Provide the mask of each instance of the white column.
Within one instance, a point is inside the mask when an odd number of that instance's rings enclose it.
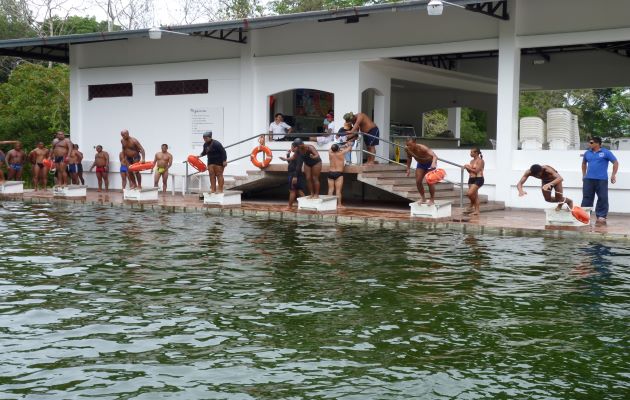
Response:
[[[518,136],[518,118],[520,75],[520,49],[516,43],[516,1],[508,2],[509,8],[510,20],[500,22],[499,39],[498,79],[497,102],[497,130],[496,163],[497,176],[496,183],[496,200],[508,202],[510,198],[511,185],[514,185],[512,174],[512,153],[517,150]]]
[[[454,133],[454,138],[461,138],[461,107],[453,107],[448,109],[448,129]]]
[[[69,90],[70,96],[70,138],[72,142],[78,144],[85,154],[87,150],[85,146],[83,131],[81,103],[82,101],[80,81],[81,81],[81,73],[78,67],[78,54],[81,50],[81,46],[76,46],[70,53],[70,86]]]
[[[252,136],[257,133],[263,133],[259,126],[257,130],[254,127],[255,107],[268,107],[268,99],[266,103],[257,98],[255,61],[254,46],[254,32],[249,31],[248,34],[248,40],[246,44],[241,44],[240,69],[239,112],[238,132],[230,131],[231,124],[223,123],[226,128],[224,143],[225,146]],[[251,151],[252,143],[245,143],[228,149],[228,159],[239,157]],[[231,174],[240,173],[244,173],[246,166],[242,170],[235,168],[230,171]],[[247,159],[238,162],[240,166],[245,166],[249,161]]]

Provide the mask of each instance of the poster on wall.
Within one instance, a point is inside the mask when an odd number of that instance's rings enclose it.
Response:
[[[223,141],[223,107],[190,107],[191,131],[191,141],[193,150],[201,152],[203,145],[203,133],[209,131],[213,131],[213,138],[221,142]]]

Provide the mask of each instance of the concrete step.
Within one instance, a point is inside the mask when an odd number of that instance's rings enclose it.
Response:
[[[435,197],[437,199],[444,200],[449,199],[453,201],[453,204],[459,204],[459,193],[458,191],[455,197],[452,193],[446,195],[443,193],[436,192]],[[417,191],[415,192],[404,192],[394,193],[400,196],[414,201],[419,199],[421,197]],[[488,203],[488,195],[480,195],[479,197],[480,203]],[[463,199],[465,204],[469,204],[470,202],[468,198],[465,195]],[[427,199],[429,195],[428,191],[424,194]]]
[[[485,212],[497,211],[504,210],[505,208],[504,202],[496,202],[492,201],[490,202],[484,203],[480,203],[480,210],[482,213]],[[457,206],[453,208],[453,213],[456,214],[461,214],[464,209],[460,209],[459,207],[459,203],[457,203]]]
[[[361,173],[384,172],[401,171],[405,173],[406,167],[400,165],[394,164],[377,164],[373,165],[363,165],[360,167]]]
[[[386,186],[391,187],[391,190],[396,191],[413,191],[417,189],[415,182],[411,184],[408,183],[388,184],[379,185],[384,187]],[[456,190],[454,183],[438,183],[435,187],[436,191],[447,191]],[[428,187],[425,183],[425,189],[428,190]]]

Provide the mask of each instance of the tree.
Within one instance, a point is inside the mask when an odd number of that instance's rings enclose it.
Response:
[[[154,14],[154,9],[153,0],[94,0],[94,4],[103,10],[106,14],[108,18],[108,31],[112,31],[116,30],[116,25],[125,30],[139,29],[153,26]]]
[[[385,3],[399,1],[397,0],[344,0],[272,0],[269,4],[269,8],[274,12],[278,14],[286,14],[302,12],[353,7]]]
[[[22,38],[36,36],[36,33],[30,24],[31,16],[28,6],[23,0],[0,0],[0,40]],[[0,57],[0,82],[6,82],[11,71],[17,64],[21,60],[13,57]]]

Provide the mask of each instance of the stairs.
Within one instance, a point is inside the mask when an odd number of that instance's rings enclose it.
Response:
[[[225,190],[233,190],[250,191],[268,188],[286,183],[286,174],[272,174],[259,170],[246,170],[247,175],[241,176],[225,176]]]
[[[393,164],[378,164],[376,165],[363,166],[357,176],[358,180],[364,183],[381,189],[388,192],[413,201],[419,200],[420,196],[417,189],[413,170],[408,178],[406,175],[405,168],[401,166]],[[460,194],[459,185],[449,182],[441,182],[436,185],[436,189],[435,198],[442,200],[451,200],[454,207],[459,207],[460,199]],[[488,202],[488,195],[479,195],[481,212],[485,212],[505,209],[504,202]],[[469,200],[464,194],[464,205],[470,204]],[[428,187],[425,182],[425,190],[427,198],[429,194]]]

